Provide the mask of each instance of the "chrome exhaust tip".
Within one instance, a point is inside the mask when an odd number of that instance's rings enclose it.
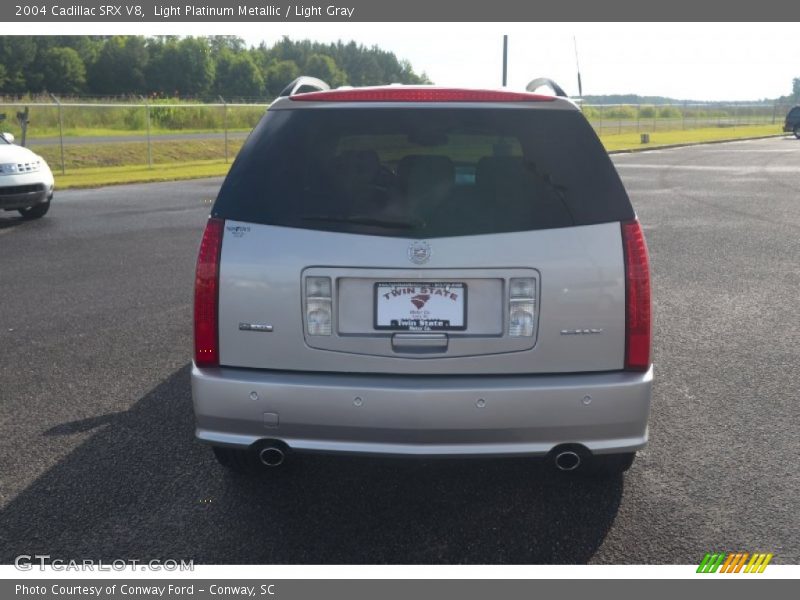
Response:
[[[572,471],[578,468],[581,463],[581,458],[578,453],[570,450],[566,450],[558,453],[555,455],[554,460],[555,466],[562,471]]]
[[[276,467],[281,465],[285,459],[285,454],[283,450],[274,446],[269,446],[260,450],[258,454],[259,459],[262,464],[268,467]]]

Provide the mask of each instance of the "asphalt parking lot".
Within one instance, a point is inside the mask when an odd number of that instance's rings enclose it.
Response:
[[[10,213],[0,214],[0,562],[9,563],[19,554],[48,554],[58,559],[192,559],[200,563],[695,563],[709,550],[774,552],[774,563],[800,563],[799,454],[800,343],[800,141],[789,137],[614,156],[648,237],[654,275],[656,383],[651,421],[651,442],[626,477],[604,482],[564,477],[531,460],[432,461],[364,458],[299,457],[273,476],[258,479],[236,478],[218,467],[209,450],[195,442],[189,385],[193,267],[201,230],[220,179],[59,192],[50,213],[38,222],[23,222]]]

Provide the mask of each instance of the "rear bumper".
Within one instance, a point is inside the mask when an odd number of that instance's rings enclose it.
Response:
[[[646,445],[653,370],[643,373],[616,372],[578,375],[422,377],[383,375],[326,374],[245,370],[224,368],[202,369],[192,368],[192,388],[198,439],[210,444],[244,448],[264,439],[281,440],[295,451],[434,456],[543,455],[562,443],[578,443],[594,453],[632,452]]]

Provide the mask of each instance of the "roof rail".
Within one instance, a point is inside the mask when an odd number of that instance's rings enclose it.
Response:
[[[548,78],[541,77],[533,80],[527,84],[526,91],[530,92],[534,92],[538,89],[545,86],[549,87],[554,92],[556,96],[563,97],[568,97],[562,88],[554,81]]]
[[[287,97],[292,96],[298,93],[301,88],[311,88],[315,91],[325,91],[330,89],[330,86],[325,82],[317,78],[306,76],[300,76],[293,81],[280,92],[279,97]]]

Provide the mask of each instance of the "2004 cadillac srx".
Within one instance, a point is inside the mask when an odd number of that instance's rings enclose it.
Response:
[[[280,465],[289,451],[429,456],[547,456],[562,470],[615,473],[626,470],[647,440],[652,378],[650,280],[646,243],[627,194],[606,152],[577,106],[564,97],[521,92],[400,86],[329,89],[321,82],[302,80],[272,104],[244,146],[220,190],[200,245],[195,288],[195,351],[192,381],[197,437],[212,446],[220,463],[235,470],[251,470]]]

